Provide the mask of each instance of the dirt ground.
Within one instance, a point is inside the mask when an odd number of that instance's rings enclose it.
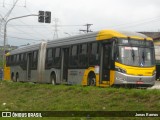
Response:
[[[153,86],[147,89],[160,89],[160,81],[156,81],[154,86]]]

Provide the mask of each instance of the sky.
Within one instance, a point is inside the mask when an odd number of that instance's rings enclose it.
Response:
[[[85,34],[84,32],[80,32],[80,30],[86,30],[86,24],[93,24],[89,29],[93,31],[98,31],[104,29],[122,30],[133,31],[137,32],[142,31],[156,32],[160,31],[160,0],[19,0],[8,18],[8,19],[21,16],[32,14],[38,14],[38,10],[47,11],[51,11],[52,19],[50,24],[44,23],[38,23],[38,17],[36,16],[18,19],[10,21],[7,25],[7,44],[19,46],[28,44],[34,44],[40,42],[44,40],[52,40],[57,38],[67,37],[81,34]],[[0,20],[5,16],[12,7],[16,0],[0,0]],[[3,45],[3,28],[1,24],[0,45]],[[55,35],[55,21],[57,21],[57,32]]]

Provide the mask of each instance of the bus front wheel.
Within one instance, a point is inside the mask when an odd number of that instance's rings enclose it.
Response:
[[[91,86],[96,86],[96,76],[94,72],[90,72],[92,73],[89,73],[88,78],[88,85]]]

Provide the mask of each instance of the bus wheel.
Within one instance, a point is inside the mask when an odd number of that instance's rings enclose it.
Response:
[[[14,73],[12,73],[11,76],[11,80],[14,81]]]
[[[51,83],[54,85],[56,85],[56,78],[55,74],[51,74]]]
[[[17,72],[16,77],[16,82],[20,81],[19,80],[19,74]]]
[[[96,77],[94,72],[90,72],[92,73],[89,73],[88,78],[88,85],[91,86],[96,86]]]

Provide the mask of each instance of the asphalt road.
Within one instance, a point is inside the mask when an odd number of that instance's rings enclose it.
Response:
[[[160,89],[160,81],[156,81],[154,86],[153,86],[147,89]]]

